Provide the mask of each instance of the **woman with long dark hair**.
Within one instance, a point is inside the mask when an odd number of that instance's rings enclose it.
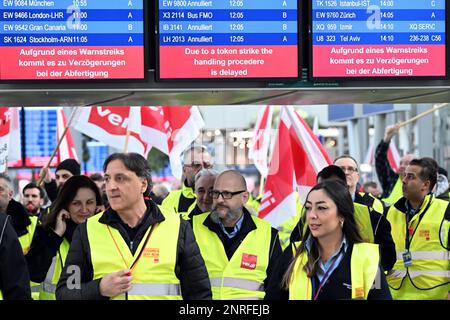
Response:
[[[54,292],[71,243],[73,233],[77,226],[85,221],[100,210],[101,200],[101,196],[97,186],[91,179],[85,176],[73,176],[66,181],[51,207],[49,214],[45,216],[41,227],[37,230],[36,235],[33,239],[30,251],[26,258],[30,271],[30,278],[36,282],[43,282],[39,297],[40,300],[54,300],[55,296]]]
[[[305,212],[303,216],[308,227],[300,242],[292,243],[285,251],[269,283],[266,294],[266,299],[317,300],[344,299],[391,299],[391,297],[383,271],[379,265],[380,261],[379,249],[377,244],[363,243],[354,218],[354,208],[352,200],[347,188],[342,182],[335,180],[326,180],[312,188],[307,196],[304,207]]]

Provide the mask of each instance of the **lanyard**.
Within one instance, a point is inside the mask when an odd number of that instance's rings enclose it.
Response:
[[[409,220],[409,211],[408,209],[405,216],[406,222],[406,227],[405,244],[405,248],[407,252],[409,252],[410,244],[415,233],[418,228],[423,217],[431,205],[433,196],[431,195],[429,199],[429,201],[425,209],[421,212],[420,213],[420,208],[419,206],[419,211],[415,214],[419,214],[418,222],[414,230],[410,227],[409,226],[410,221]]]
[[[340,255],[343,248],[341,248],[341,249],[337,255],[333,258],[333,261],[329,268],[328,267],[323,278],[319,285],[319,288],[318,288],[313,300],[317,300],[318,296],[319,296],[320,292],[328,278],[329,278],[331,271],[333,268],[335,264],[338,259],[339,255]],[[310,280],[313,281],[313,279]]]
[[[148,242],[153,231],[156,225],[152,225],[150,230],[140,251],[137,257],[133,262],[131,266],[128,266],[126,260],[123,255],[108,225],[106,225],[106,226],[115,245],[117,250],[119,253],[124,263],[126,268],[131,270],[132,272],[137,265]]]

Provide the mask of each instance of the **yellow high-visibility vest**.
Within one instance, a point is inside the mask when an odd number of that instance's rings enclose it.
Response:
[[[148,228],[133,256],[133,254],[118,230],[99,221],[102,214],[95,215],[87,220],[87,233],[89,242],[94,275],[93,279],[99,279],[111,273],[130,268],[135,261],[139,258],[132,270],[132,288],[128,293],[128,300],[139,300],[154,299],[158,300],[167,299],[181,299],[180,281],[175,274],[175,270],[177,255],[177,247],[180,225],[180,217],[173,214],[173,212],[160,209],[165,218],[165,220]],[[125,294],[111,298],[117,300],[125,300]],[[153,230],[147,243],[143,248],[146,239],[153,227]]]
[[[371,221],[370,216],[370,208],[366,205],[354,202],[354,215],[355,219],[358,229],[363,241],[370,243],[374,243],[375,239],[374,235]]]
[[[399,199],[403,197],[402,184],[402,180],[400,176],[399,176],[391,192],[388,197],[384,198],[383,201],[389,204],[393,204],[397,202]]]
[[[27,233],[19,237],[19,241],[21,245],[23,252],[24,255],[26,255],[30,249],[32,241],[34,235],[38,220],[38,216],[29,216],[31,223],[31,224],[27,226]]]
[[[224,247],[218,235],[207,228],[203,223],[210,213],[193,216],[193,227],[194,233],[207,268],[212,290],[213,300],[241,300],[239,299],[252,300],[261,299],[265,297],[264,286],[264,281],[267,276],[267,270],[269,259],[271,236],[271,227],[269,223],[252,215],[250,216],[257,228],[248,233],[235,252],[229,261],[224,248]]]
[[[406,252],[406,214],[400,210],[394,205],[389,208],[387,218],[391,225],[392,231],[392,236],[396,246],[397,260],[392,270],[386,275],[393,299],[447,299],[450,281],[450,255],[447,246],[449,239],[450,223],[444,219],[445,213],[449,206],[449,202],[427,195],[418,211],[411,219],[408,225],[408,230],[410,242],[409,252],[411,256],[411,266],[405,267],[403,256]]]
[[[355,243],[353,247],[350,266],[351,268],[351,277],[352,299],[366,299],[377,275],[379,262],[380,258],[378,245],[366,243]],[[293,269],[293,272],[289,284],[289,300],[312,300],[312,287],[311,278],[309,278],[303,268],[306,264],[308,259],[306,251],[303,251],[296,259]],[[297,242],[292,246],[294,257],[296,253],[295,248],[299,246],[301,242]]]
[[[64,238],[60,246],[56,255],[53,259],[44,281],[40,287],[39,294],[39,300],[56,300],[55,292],[56,288],[58,282],[70,248],[70,243]]]
[[[184,197],[193,201],[196,199],[195,193],[191,187],[187,187],[183,182],[182,189],[180,190],[174,190],[170,192],[167,196],[162,202],[161,206],[171,211],[175,211],[177,213],[183,213],[179,207],[181,195]]]
[[[18,238],[24,255],[25,255],[29,252],[36,228],[38,221],[38,217],[36,216],[29,216],[31,223],[26,227],[27,229],[27,233],[23,235]],[[30,284],[31,292],[33,300],[38,300],[39,296],[40,284],[35,282],[30,281]]]

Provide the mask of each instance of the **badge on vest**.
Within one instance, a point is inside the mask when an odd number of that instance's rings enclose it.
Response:
[[[406,268],[411,266],[412,264],[412,257],[411,252],[405,252],[402,254],[404,265]]]
[[[145,248],[143,252],[143,257],[146,258],[153,258],[153,263],[158,263],[159,261],[159,248]]]
[[[242,258],[241,264],[241,268],[245,268],[250,270],[254,270],[256,268],[257,260],[257,256],[255,255],[243,253]]]
[[[424,237],[426,241],[430,240],[430,230],[419,230],[419,237]]]

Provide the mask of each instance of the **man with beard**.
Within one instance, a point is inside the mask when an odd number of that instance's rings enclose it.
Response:
[[[41,178],[43,175],[44,187],[50,200],[53,202],[56,198],[60,189],[69,178],[75,175],[81,175],[81,169],[79,164],[76,160],[72,159],[66,159],[60,163],[57,167],[55,171],[55,178],[57,179],[52,179],[50,173],[49,168],[46,167],[41,170],[40,174]]]
[[[177,190],[171,191],[163,201],[162,206],[168,209],[176,212],[182,214],[187,212],[196,199],[194,191],[195,187],[195,176],[200,170],[213,168],[212,158],[206,147],[202,145],[193,145],[183,152],[183,176],[184,178],[181,190]]]
[[[222,173],[217,177],[212,192],[213,202],[212,211],[194,216],[192,220],[194,232],[207,268],[213,293],[213,299],[220,300],[247,299],[263,299],[265,295],[265,290],[275,264],[282,252],[278,237],[278,231],[270,226],[268,222],[251,215],[244,206],[249,197],[245,179],[238,171],[230,170]]]
[[[375,166],[378,179],[379,178],[381,186],[383,190],[382,197],[384,202],[388,204],[393,204],[402,197],[402,180],[404,176],[405,168],[407,167],[411,160],[416,157],[412,154],[406,154],[401,159],[397,174],[391,167],[388,160],[388,153],[389,145],[393,136],[400,130],[400,125],[396,124],[386,127],[384,138],[380,142],[376,148],[375,153]]]
[[[24,187],[22,192],[23,194],[22,205],[27,209],[28,213],[32,216],[37,216],[38,220],[42,221],[42,219],[45,213],[45,208],[43,208],[45,195],[43,189],[35,184],[36,183],[31,182]]]
[[[450,265],[449,255],[450,245],[450,205],[448,201],[437,199],[431,191],[437,182],[438,165],[434,159],[425,157],[420,159],[413,159],[406,168],[402,182],[403,197],[390,207],[386,214],[386,218],[392,226],[392,235],[396,246],[397,260],[392,271],[387,274],[387,278],[391,291],[392,297],[397,300],[445,300],[449,299]]]

